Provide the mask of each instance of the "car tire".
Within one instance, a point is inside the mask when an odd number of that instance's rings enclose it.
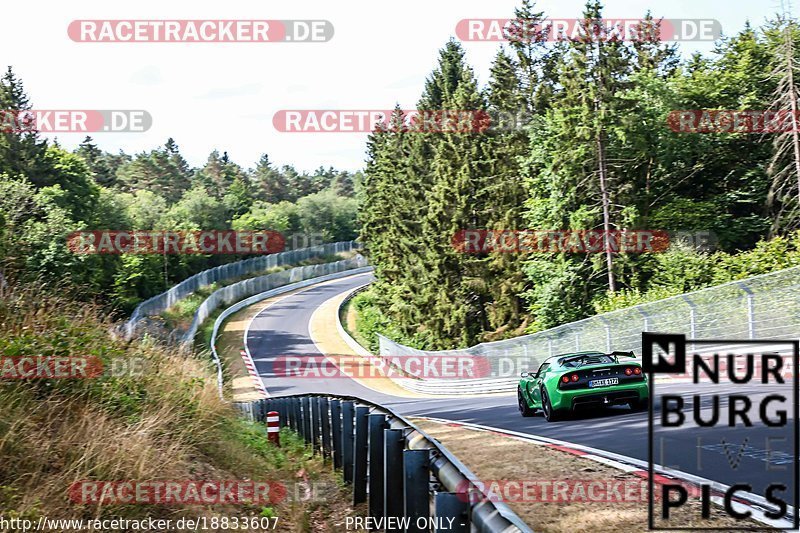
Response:
[[[649,398],[644,398],[646,399],[633,401],[629,403],[629,405],[633,411],[641,412],[639,411],[645,411],[649,409]]]
[[[562,418],[562,413],[559,411],[553,408],[548,395],[544,386],[541,391],[542,401],[542,409],[545,417],[548,422],[556,421]]]
[[[523,417],[532,417],[535,413],[535,409],[529,407],[520,388],[518,386],[518,408],[520,412]]]

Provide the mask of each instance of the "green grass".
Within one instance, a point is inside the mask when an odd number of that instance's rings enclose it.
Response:
[[[186,330],[190,325],[198,308],[214,291],[241,281],[302,266],[321,264],[337,261],[343,258],[337,255],[326,255],[308,259],[292,265],[286,265],[255,272],[245,276],[213,283],[211,285],[202,287],[190,295],[185,297],[159,315],[163,320],[165,328],[169,330],[175,329]],[[207,347],[211,339],[211,332],[214,320],[218,317],[221,311],[217,310],[213,313],[200,326],[198,331],[201,345]]]
[[[160,315],[164,320],[165,326],[171,329],[185,329],[190,325],[195,313],[203,302],[215,291],[222,286],[218,283],[214,283],[210,285],[202,287],[193,293],[177,302],[171,307],[164,311]]]
[[[355,328],[351,335],[363,346],[373,353],[378,353],[380,348],[378,335],[379,333],[397,342],[413,347],[425,348],[418,339],[411,338],[404,334],[381,310],[377,296],[373,292],[375,288],[371,287],[353,296],[348,303],[355,312]]]

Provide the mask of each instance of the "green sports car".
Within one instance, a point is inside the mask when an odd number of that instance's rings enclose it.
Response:
[[[542,363],[537,372],[522,372],[518,387],[518,406],[523,417],[530,417],[540,408],[548,421],[554,421],[582,406],[607,406],[617,404],[628,404],[633,410],[644,410],[648,408],[649,394],[647,380],[633,352],[613,352],[609,354],[598,352],[580,352],[549,357]],[[621,358],[631,358],[635,361],[620,361]]]

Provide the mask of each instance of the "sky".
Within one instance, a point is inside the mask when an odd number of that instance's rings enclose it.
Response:
[[[4,23],[0,38],[4,66],[10,64],[23,82],[35,109],[141,109],[149,112],[154,121],[148,132],[92,134],[96,143],[105,151],[134,153],[154,149],[172,136],[191,165],[202,166],[211,150],[227,151],[231,159],[246,168],[254,166],[261,154],[267,153],[272,162],[308,171],[322,166],[353,171],[364,167],[366,133],[288,133],[275,131],[271,120],[276,111],[287,109],[391,109],[397,102],[406,109],[415,107],[428,74],[435,68],[439,49],[454,35],[457,21],[467,18],[511,18],[519,0],[405,0],[401,2],[308,0],[282,1],[224,0],[110,2],[106,0],[30,0],[4,4]],[[71,21],[78,19],[324,19],[333,23],[334,37],[325,43],[84,43],[71,41],[66,31]],[[781,8],[780,0],[606,0],[604,13],[607,18],[640,18],[648,9],[658,18],[711,18],[720,21],[724,35],[736,34],[748,20],[757,27]],[[487,82],[489,66],[500,45],[495,42],[464,42],[467,58],[482,85]],[[580,15],[584,0],[540,0],[536,6],[551,18],[573,18]],[[61,146],[73,150],[86,134],[57,134]],[[681,53],[710,52],[711,43],[683,42]],[[793,14],[798,15],[800,0],[795,0]]]

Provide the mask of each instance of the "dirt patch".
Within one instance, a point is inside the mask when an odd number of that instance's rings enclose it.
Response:
[[[648,531],[648,512],[646,479],[610,466],[541,444],[517,439],[496,433],[471,429],[422,419],[411,419],[421,429],[441,442],[490,488],[499,487],[508,498],[506,502],[534,531],[547,533],[639,532]],[[700,501],[690,497],[689,502],[679,509],[670,520],[671,524],[680,523],[688,528],[709,527],[765,527],[761,523],[749,520],[737,521],[727,516],[721,507],[712,504],[710,520],[705,521],[694,518],[700,515]],[[593,482],[596,487],[629,487],[630,493],[622,489],[618,498],[609,490],[609,501],[590,501],[588,488]],[[548,487],[551,500],[556,481],[567,481],[570,488],[567,492],[570,496],[553,501],[545,501],[548,493],[542,487]],[[544,482],[538,490],[526,493],[513,482],[527,482],[528,487]],[[580,498],[581,491],[575,490],[579,486],[587,488],[586,497]],[[656,526],[667,527],[657,522]]]

